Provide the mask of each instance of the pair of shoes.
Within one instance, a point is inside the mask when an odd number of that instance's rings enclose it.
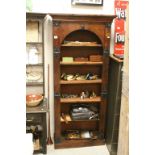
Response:
[[[88,73],[86,76],[86,80],[94,80],[98,79],[98,75],[95,75],[91,73]]]

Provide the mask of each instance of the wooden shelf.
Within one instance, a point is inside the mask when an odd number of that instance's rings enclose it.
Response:
[[[67,122],[96,122],[100,120],[98,119],[92,119],[90,120],[71,120]],[[65,121],[63,120],[60,121],[63,123],[65,123]],[[67,124],[67,123],[66,122],[66,124]]]
[[[67,42],[61,45],[62,46],[77,46],[75,47],[79,46],[83,46],[86,47],[84,46],[89,47],[102,47],[102,45],[101,44],[97,44],[97,42],[88,42],[74,41],[67,41]]]
[[[26,42],[26,44],[42,44],[42,42]]]
[[[28,82],[27,81],[26,86],[42,86],[43,84],[43,82]]]
[[[27,115],[29,113],[44,113],[48,112],[47,101],[47,100],[45,97],[42,102],[37,106],[33,107],[30,107],[26,106],[26,111]]]
[[[60,62],[60,65],[102,65],[104,63],[102,62],[94,62],[88,61],[86,62]]]
[[[80,97],[78,98],[61,98],[60,101],[62,103],[88,103],[101,102],[101,97],[89,98],[81,99]]]
[[[43,63],[40,63],[36,64],[26,64],[27,67],[36,66],[43,66]]]
[[[97,45],[92,44],[91,46],[91,44],[89,45],[85,44],[87,45],[81,44],[83,45],[77,44],[72,45],[62,44],[61,47],[102,47],[102,45],[100,44],[95,44]]]
[[[110,55],[110,58],[114,60],[119,63],[123,63],[123,60],[118,58],[113,55]]]
[[[102,83],[102,80],[100,79],[96,79],[98,80],[74,80],[68,81],[62,80],[61,79],[60,84],[89,84],[98,83]]]
[[[80,147],[95,146],[99,145],[103,145],[105,144],[105,140],[103,139],[82,139],[76,140],[78,139],[74,140],[67,140],[62,138],[61,143],[55,143],[55,147],[56,149],[61,148],[69,148]]]
[[[95,122],[99,121],[99,119],[95,119],[85,120],[74,120],[70,119],[72,120],[68,120],[68,122]],[[67,124],[64,120],[60,119],[60,120],[62,123],[66,123]]]

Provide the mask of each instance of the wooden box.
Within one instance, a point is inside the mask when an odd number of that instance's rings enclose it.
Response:
[[[90,55],[89,57],[89,61],[96,62],[101,62],[103,59],[102,55]]]
[[[80,62],[84,62],[88,61],[88,58],[82,57],[76,57],[78,58],[74,58],[74,61]]]

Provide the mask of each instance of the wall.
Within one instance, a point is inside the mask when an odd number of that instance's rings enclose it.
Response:
[[[102,6],[72,6],[71,4],[71,0],[32,0],[32,11],[35,12],[53,13],[66,13],[89,14],[113,14],[114,12],[114,0],[103,0],[104,2],[103,8]]]

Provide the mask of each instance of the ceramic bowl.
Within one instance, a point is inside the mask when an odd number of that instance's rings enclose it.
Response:
[[[26,105],[31,107],[39,105],[39,103],[43,100],[43,96],[39,94],[40,95],[36,94],[28,94],[30,95],[26,95]]]

